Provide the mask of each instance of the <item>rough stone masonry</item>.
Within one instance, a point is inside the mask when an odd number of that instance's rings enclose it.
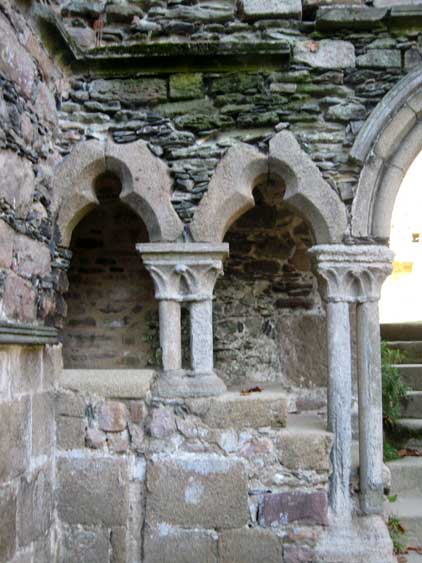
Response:
[[[0,0],[0,517],[0,562],[165,562],[390,563],[393,550],[379,508],[379,436],[360,441],[363,470],[351,462],[352,420],[357,421],[357,378],[366,391],[365,364],[373,366],[374,402],[364,399],[366,425],[374,412],[379,415],[376,346],[363,346],[366,326],[377,326],[376,295],[387,269],[388,258],[372,250],[389,242],[374,216],[388,218],[391,195],[382,186],[398,185],[417,150],[421,110],[418,70],[422,59],[422,3],[418,0],[97,0]],[[229,243],[229,256],[216,274],[205,296],[201,259],[192,265],[185,255],[163,284],[173,292],[160,296],[154,276],[135,249],[136,244],[204,244],[194,234],[224,223],[223,237],[210,243]],[[213,342],[207,344],[209,372],[203,374],[189,353],[205,330],[213,330]],[[164,336],[181,356],[176,370],[162,374]],[[209,215],[206,226],[194,222],[211,201],[223,202],[219,214]],[[339,389],[331,384],[335,373],[345,381],[344,417],[338,417]],[[335,249],[327,258],[322,248],[312,259],[308,249],[327,244]],[[327,337],[327,327],[344,345],[340,354]],[[154,267],[166,269],[170,257],[163,250]],[[203,329],[191,330],[196,318]],[[401,145],[408,156],[395,155]],[[377,200],[388,202],[377,211]]]

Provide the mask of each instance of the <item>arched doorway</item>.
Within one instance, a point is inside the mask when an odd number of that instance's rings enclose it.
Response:
[[[100,204],[88,213],[74,229],[70,246],[73,256],[68,274],[69,282],[69,291],[66,297],[68,312],[62,333],[64,368],[69,369],[139,369],[156,365],[156,347],[158,343],[158,313],[152,281],[135,249],[136,243],[148,241],[148,234],[144,223],[128,206],[120,201],[121,182],[115,174],[109,172],[99,175],[94,184],[94,189]]]
[[[422,193],[420,186],[422,175],[422,152],[416,158],[408,170],[401,185],[395,201],[391,223],[390,246],[395,255],[392,275],[384,283],[380,305],[380,320],[382,324],[422,322],[422,301],[421,297],[422,277],[422,219],[421,215],[422,203]]]

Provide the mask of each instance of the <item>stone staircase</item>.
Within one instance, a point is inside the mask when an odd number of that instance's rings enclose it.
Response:
[[[404,363],[397,364],[402,380],[410,388],[402,402],[401,416],[391,441],[399,448],[422,449],[422,324],[417,324],[383,325],[382,330],[382,337],[389,342],[390,348],[399,349],[404,353]],[[397,495],[397,500],[392,503],[387,503],[387,514],[397,516],[406,531],[406,544],[412,546],[422,546],[422,457],[407,457],[387,463],[391,472],[391,495]],[[406,556],[408,563],[422,563],[422,556],[412,552]]]

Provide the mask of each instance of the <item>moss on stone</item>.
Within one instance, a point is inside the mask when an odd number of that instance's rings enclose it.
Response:
[[[191,99],[203,97],[204,92],[203,75],[199,73],[179,73],[171,76],[169,85],[170,91],[170,98],[177,99]]]

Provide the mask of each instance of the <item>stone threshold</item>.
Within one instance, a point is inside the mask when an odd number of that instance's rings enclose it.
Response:
[[[156,372],[151,369],[64,369],[61,373],[59,381],[59,387],[84,394],[89,394],[98,395],[105,398],[116,399],[143,399],[149,391]]]
[[[0,345],[11,345],[15,344],[24,345],[35,345],[56,344],[58,341],[58,331],[53,327],[40,326],[9,322],[2,321],[4,322],[0,322]]]

